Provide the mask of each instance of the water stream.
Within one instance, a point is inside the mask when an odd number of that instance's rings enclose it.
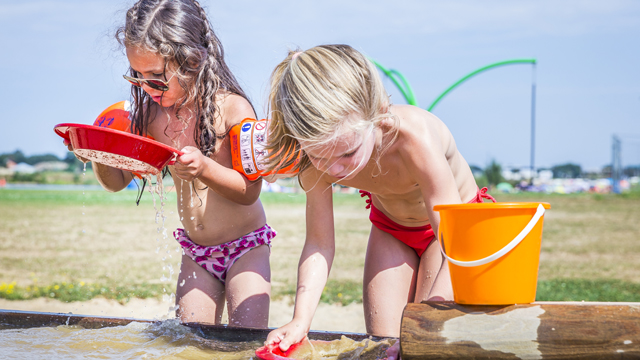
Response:
[[[170,261],[173,256],[173,252],[179,252],[180,249],[176,242],[169,237],[165,224],[167,218],[164,212],[164,209],[167,197],[162,180],[162,174],[161,172],[156,175],[156,181],[154,185],[151,175],[146,175],[146,181],[149,183],[148,190],[152,197],[155,214],[155,223],[157,226],[156,230],[157,234],[156,240],[157,244],[156,253],[162,252],[162,275],[160,279],[161,283],[172,283],[175,271]],[[175,293],[167,294],[165,287],[163,296],[163,300],[167,305],[168,312],[161,318],[169,319],[174,317],[176,308],[175,301]]]

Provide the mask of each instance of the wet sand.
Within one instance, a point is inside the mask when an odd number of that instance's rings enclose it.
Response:
[[[132,299],[127,303],[121,304],[116,301],[99,298],[95,298],[89,301],[67,303],[52,299],[40,298],[34,300],[20,301],[11,301],[0,298],[0,309],[60,313],[70,313],[84,315],[146,319],[166,319],[169,313],[169,304],[156,299]],[[320,304],[315,314],[311,329],[319,331],[333,331],[342,332],[365,333],[365,328],[362,304],[353,303],[347,306]],[[276,327],[284,325],[291,320],[293,312],[293,306],[290,299],[284,299],[271,302],[269,327]],[[223,322],[228,321],[224,313]]]

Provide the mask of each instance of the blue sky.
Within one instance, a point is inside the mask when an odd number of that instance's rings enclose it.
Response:
[[[588,169],[597,169],[611,162],[611,139],[613,134],[621,134],[623,142],[622,165],[640,164],[640,2],[631,0],[501,1],[347,1],[203,1],[203,5],[225,47],[228,62],[262,117],[270,72],[290,48],[305,48],[328,43],[348,43],[385,66],[401,71],[410,81],[421,107],[425,108],[446,88],[471,71],[497,61],[519,58],[537,58],[536,167],[545,167],[572,162]],[[21,150],[28,155],[51,153],[63,156],[67,150],[52,130],[55,124],[65,122],[92,123],[101,110],[113,103],[129,97],[128,85],[121,77],[128,65],[113,36],[132,1],[25,1],[3,0],[0,4],[0,66],[4,73],[0,91],[4,109],[1,119],[0,153]],[[529,166],[530,156],[530,110],[532,69],[527,65],[512,65],[485,72],[471,79],[444,98],[433,111],[449,126],[462,153],[469,163],[483,167],[493,159],[505,166]],[[385,81],[394,103],[404,103],[404,99],[389,81]]]

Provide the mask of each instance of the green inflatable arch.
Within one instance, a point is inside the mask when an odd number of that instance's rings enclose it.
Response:
[[[536,62],[536,59],[512,59],[493,63],[478,69],[468,74],[456,82],[439,95],[426,110],[431,111],[447,94],[467,80],[474,76],[491,69],[507,65],[522,64],[531,64],[535,66]],[[383,66],[374,60],[370,59],[386,76],[390,78],[395,85],[403,95],[408,104],[418,106],[414,93],[409,83],[403,75],[399,71],[392,69],[388,69]]]
[[[368,59],[391,80],[403,95],[408,104],[418,106],[417,101],[414,94],[412,89],[409,83],[403,75],[399,71],[391,69],[386,68],[374,60],[372,59]]]
[[[514,60],[509,60],[497,62],[483,67],[476,70],[463,77],[448,88],[435,99],[427,109],[428,111],[432,111],[432,110],[439,102],[443,98],[450,92],[457,87],[470,78],[483,72],[494,68],[503,66],[507,65],[520,64],[531,64],[535,66],[536,62],[536,59],[512,59]]]
[[[512,59],[493,63],[480,68],[466,75],[449,87],[436,98],[426,110],[431,111],[447,94],[470,78],[481,73],[494,68],[508,65],[521,64],[531,64],[533,69],[531,103],[531,141],[530,168],[533,174],[535,167],[535,100],[536,86],[535,75],[536,59]],[[391,69],[387,69],[375,61],[370,59],[384,74],[390,78],[403,95],[408,104],[417,106],[417,102],[411,86],[403,75],[399,71]]]

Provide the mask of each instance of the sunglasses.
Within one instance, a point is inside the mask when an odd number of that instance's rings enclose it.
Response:
[[[146,79],[136,78],[125,75],[123,75],[123,78],[131,83],[132,85],[140,87],[144,84],[151,88],[155,90],[163,91],[164,92],[170,90],[168,85],[171,80],[175,74],[175,72],[168,81],[157,79]]]

